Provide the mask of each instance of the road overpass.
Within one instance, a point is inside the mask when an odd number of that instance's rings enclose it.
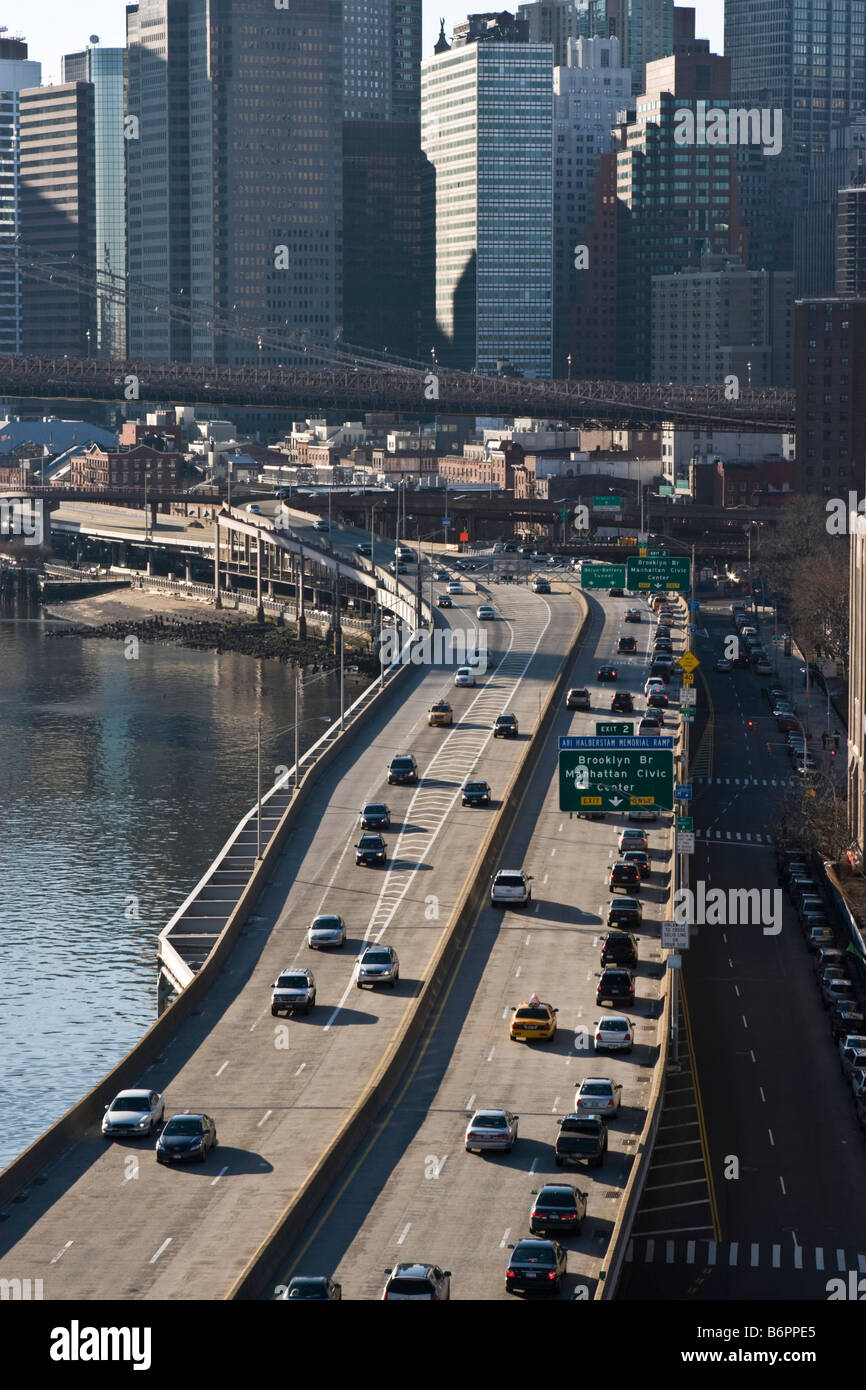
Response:
[[[537,416],[584,426],[656,428],[666,420],[686,426],[742,431],[791,431],[794,426],[794,392],[775,388],[741,390],[735,400],[723,385],[702,387],[604,381],[532,380],[485,376],[438,367],[344,365],[327,368],[277,367],[265,368],[148,361],[110,361],[88,358],[8,355],[0,358],[0,392],[4,397],[136,403],[143,405],[188,404],[222,409],[261,408],[309,413],[336,412],[354,418],[368,411],[393,411],[417,421],[443,415]]]

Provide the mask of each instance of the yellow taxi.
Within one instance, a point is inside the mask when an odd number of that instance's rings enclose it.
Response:
[[[440,700],[432,705],[428,711],[428,726],[451,726],[453,722],[453,714],[452,707],[445,700]]]
[[[529,1000],[518,1005],[513,1011],[510,1024],[510,1039],[518,1041],[540,1041],[551,1040],[555,1036],[557,1027],[556,1017],[558,1010],[548,1003],[540,1001],[534,994]]]

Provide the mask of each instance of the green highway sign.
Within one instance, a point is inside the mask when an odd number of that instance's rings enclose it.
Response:
[[[690,589],[690,560],[686,557],[652,554],[645,557],[637,556],[630,556],[627,561],[627,587],[634,590],[666,589],[683,591]]]
[[[568,508],[561,508],[559,511],[559,519],[564,522],[568,519],[569,513]]]
[[[595,588],[607,589],[611,587],[626,587],[626,565],[612,565],[594,564],[583,562],[581,566],[581,587],[588,589]]]
[[[694,817],[689,817],[679,816],[676,821],[676,831],[693,832],[694,830]]]
[[[592,496],[592,507],[595,509],[609,508],[616,509],[620,509],[621,505],[621,496],[611,495],[605,496]]]
[[[559,810],[570,813],[598,811],[625,812],[640,807],[654,807],[660,810],[672,810],[674,797],[673,742],[670,737],[646,738],[566,737],[559,740]]]
[[[633,723],[624,723],[596,722],[596,737],[630,737],[634,736],[634,727]]]
[[[671,485],[667,484],[662,484],[659,488],[659,496],[671,496],[673,493],[673,489]]]

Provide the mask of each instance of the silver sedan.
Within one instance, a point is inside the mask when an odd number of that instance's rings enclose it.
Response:
[[[519,1116],[504,1109],[491,1109],[477,1110],[468,1124],[464,1138],[466,1151],[503,1150],[510,1153],[517,1139]]]
[[[310,949],[317,949],[323,946],[335,946],[342,947],[346,939],[346,930],[344,920],[337,914],[320,915],[313,919],[308,930],[308,945]]]

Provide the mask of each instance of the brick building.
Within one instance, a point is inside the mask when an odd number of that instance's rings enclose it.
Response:
[[[183,455],[176,450],[161,450],[142,444],[109,452],[97,446],[90,446],[81,454],[74,457],[71,463],[69,482],[72,487],[95,488],[142,487],[146,477],[149,486],[155,490],[174,488],[180,486]]]

